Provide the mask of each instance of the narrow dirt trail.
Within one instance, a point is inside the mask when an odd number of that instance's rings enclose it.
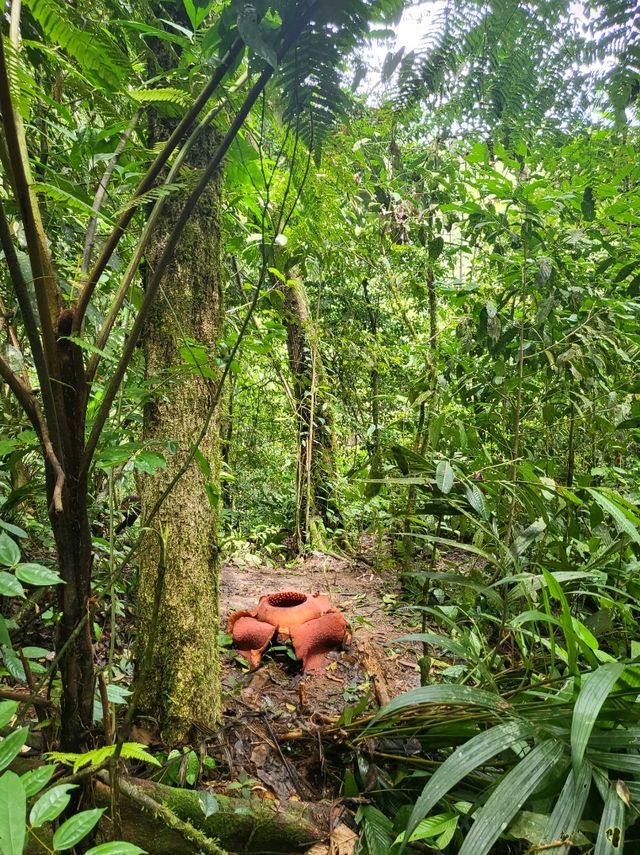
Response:
[[[231,610],[255,608],[261,595],[278,591],[295,590],[310,594],[318,592],[329,595],[334,606],[344,614],[352,629],[353,639],[346,649],[329,654],[330,663],[326,671],[302,676],[300,665],[292,660],[283,652],[265,657],[265,663],[253,676],[243,677],[242,669],[236,661],[225,662],[225,680],[240,679],[246,689],[266,679],[260,673],[266,668],[272,681],[277,682],[284,695],[298,696],[300,684],[304,683],[310,707],[329,715],[339,715],[346,703],[352,702],[365,691],[372,669],[380,679],[380,691],[392,697],[420,684],[416,660],[417,644],[398,643],[396,639],[410,631],[410,616],[395,604],[399,590],[394,574],[372,569],[368,564],[321,553],[314,553],[294,567],[276,567],[227,564],[222,568],[221,611],[224,621]]]
[[[300,664],[281,650],[266,654],[260,667],[251,674],[231,649],[223,658],[223,684],[226,692],[225,723],[218,753],[221,761],[237,775],[252,778],[254,788],[268,798],[309,800],[334,799],[340,792],[344,768],[327,758],[321,739],[315,738],[316,728],[340,717],[346,707],[360,706],[373,710],[386,700],[419,685],[419,673],[416,663],[418,644],[398,643],[396,639],[412,630],[408,616],[397,604],[398,587],[394,573],[376,571],[364,563],[315,552],[300,564],[286,568],[228,563],[222,569],[221,612],[224,621],[231,610],[255,608],[261,594],[287,590],[328,594],[347,619],[353,631],[353,640],[345,649],[330,653],[326,670],[304,675]]]

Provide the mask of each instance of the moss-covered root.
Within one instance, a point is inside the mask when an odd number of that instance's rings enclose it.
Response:
[[[133,801],[142,806],[144,795],[149,801],[165,808],[182,823],[187,823],[220,848],[211,850],[197,844],[193,848],[186,842],[180,852],[201,851],[227,851],[241,853],[282,853],[286,855],[303,851],[329,834],[330,806],[322,803],[314,805],[292,802],[284,805],[258,799],[237,799],[216,794],[218,809],[208,817],[204,816],[198,791],[175,788],[140,779],[125,778],[121,788],[125,797],[122,809],[126,838],[143,846],[155,855],[165,852],[167,848],[160,848],[158,821],[163,816],[156,813],[154,838],[156,845],[150,849],[148,845],[130,836],[129,831],[143,833],[143,821],[137,828],[133,826],[129,801]]]
[[[200,851],[212,855],[229,855],[226,851],[199,829],[193,826],[190,822],[181,820],[166,804],[162,804],[153,799],[144,789],[125,778],[119,777],[118,784],[120,791],[153,815],[164,822],[167,827],[179,833],[188,841],[196,845]],[[109,780],[107,773],[99,773],[98,777],[106,784]]]

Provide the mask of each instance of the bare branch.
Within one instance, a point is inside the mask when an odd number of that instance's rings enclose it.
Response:
[[[0,353],[0,375],[7,384],[27,415],[34,428],[37,429],[37,420],[35,406],[35,400],[32,392],[24,382],[11,368],[8,363]]]

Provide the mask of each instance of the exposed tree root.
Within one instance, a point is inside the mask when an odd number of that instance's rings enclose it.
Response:
[[[247,799],[230,798],[216,793],[217,810],[205,818],[198,791],[174,788],[141,779],[120,778],[123,837],[157,855],[173,855],[201,851],[223,855],[227,851],[242,853],[300,853],[329,834],[330,805],[298,803],[281,804],[255,798]],[[109,799],[108,790],[99,785],[98,802]],[[183,836],[183,841],[178,845],[176,832]],[[158,826],[161,819],[167,828],[166,832]],[[107,774],[99,776],[108,784]]]

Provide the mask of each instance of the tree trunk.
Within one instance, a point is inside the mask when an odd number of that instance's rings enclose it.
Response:
[[[210,729],[217,723],[221,708],[220,673],[217,640],[219,618],[218,583],[217,512],[208,499],[219,492],[219,417],[215,413],[200,447],[200,465],[194,460],[163,504],[142,544],[138,599],[138,676],[142,675],[137,712],[155,719],[164,741],[172,743],[186,738],[198,724]],[[162,284],[162,290],[142,337],[148,378],[163,379],[163,393],[145,406],[143,434],[145,442],[160,447],[171,441],[177,445],[176,453],[166,453],[167,471],[138,478],[143,522],[168,482],[182,466],[210,411],[215,386],[208,364],[205,378],[198,369],[199,355],[188,360],[196,365],[185,366],[184,352],[193,354],[194,345],[214,353],[222,327],[220,236],[220,179],[210,182],[187,225]],[[156,228],[156,240],[146,259],[150,276],[181,208],[181,197],[168,198]],[[187,165],[202,168],[216,150],[217,136],[212,128],[203,134]],[[150,146],[168,138],[176,121],[155,113],[151,119]]]
[[[61,313],[56,330],[64,413],[66,426],[64,464],[66,477],[62,493],[62,511],[56,511],[53,502],[55,475],[47,462],[46,479],[49,514],[57,550],[60,575],[66,584],[57,586],[58,602],[63,617],[57,631],[57,653],[64,651],[60,663],[62,685],[60,749],[69,752],[79,752],[87,749],[87,734],[93,723],[94,668],[89,614],[91,590],[92,542],[88,511],[88,491],[87,476],[80,473],[84,439],[86,391],[82,350],[66,338],[71,334],[72,311],[66,310]]]
[[[336,456],[332,407],[326,396],[327,383],[316,334],[302,283],[296,279],[289,279],[285,291],[284,322],[286,328],[289,365],[293,378],[293,388],[297,406],[298,436],[298,450],[296,480],[296,545],[299,550],[312,539],[314,520],[319,517],[327,527],[334,528],[342,522],[332,494],[336,475]]]

